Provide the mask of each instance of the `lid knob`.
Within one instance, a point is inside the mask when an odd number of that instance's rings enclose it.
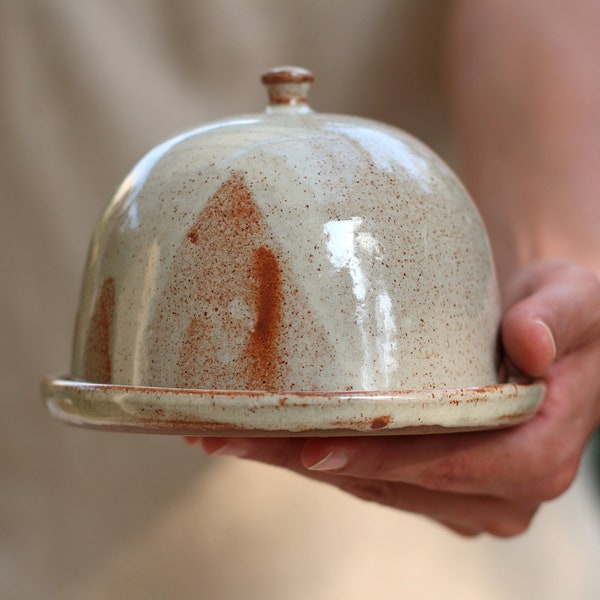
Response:
[[[267,110],[282,109],[293,107],[297,110],[305,111],[309,111],[307,100],[308,91],[314,79],[313,74],[308,70],[303,68],[291,66],[283,66],[270,69],[263,74],[261,79],[268,89],[270,105]]]

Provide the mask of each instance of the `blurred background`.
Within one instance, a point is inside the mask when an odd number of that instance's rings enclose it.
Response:
[[[175,134],[215,118],[262,110],[267,99],[258,78],[267,67],[295,63],[316,73],[310,104],[319,111],[355,114],[385,121],[414,133],[453,164],[452,135],[441,80],[443,26],[449,3],[441,0],[295,0],[0,0],[0,271],[3,281],[0,297],[0,363],[2,387],[0,431],[0,597],[4,599],[180,598],[243,599],[419,598],[528,599],[600,599],[600,505],[588,459],[570,492],[542,509],[528,533],[514,540],[463,540],[427,520],[356,500],[328,487],[267,467],[224,458],[209,460],[177,438],[92,432],[62,426],[47,415],[38,391],[42,376],[67,373],[82,271],[92,228],[101,210],[134,163],[154,145]]]

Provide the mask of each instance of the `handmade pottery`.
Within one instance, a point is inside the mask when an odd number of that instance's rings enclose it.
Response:
[[[504,426],[529,418],[542,398],[542,385],[499,382],[498,328],[500,317],[497,283],[486,233],[477,211],[457,177],[431,150],[403,131],[367,119],[312,112],[306,100],[312,75],[304,69],[283,66],[262,76],[271,96],[267,111],[211,123],[167,141],[146,155],[127,177],[99,221],[91,244],[77,320],[71,376],[44,382],[44,390],[51,412],[68,422],[99,428],[197,434],[284,435],[423,432]]]

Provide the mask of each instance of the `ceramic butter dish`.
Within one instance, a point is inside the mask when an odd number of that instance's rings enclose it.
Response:
[[[542,398],[543,384],[499,381],[498,329],[500,318],[498,287],[486,232],[476,209],[456,176],[431,150],[401,130],[366,119],[312,112],[306,98],[312,75],[302,68],[282,67],[262,75],[271,99],[266,111],[211,123],[160,144],[135,166],[103,213],[92,239],[77,318],[70,376],[45,381],[42,388],[50,412],[67,423],[101,429],[200,435],[349,435],[440,432],[501,427],[523,422],[533,414]]]

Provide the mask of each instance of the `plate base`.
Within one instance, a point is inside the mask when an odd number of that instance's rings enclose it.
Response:
[[[231,437],[292,437],[379,435],[414,435],[485,430],[507,427],[523,423],[534,415],[541,402],[545,386],[542,382],[525,383],[511,382],[486,387],[411,391],[361,392],[287,393],[159,388],[86,383],[66,378],[44,380],[42,392],[48,409],[53,416],[68,424],[100,430],[160,434]]]

